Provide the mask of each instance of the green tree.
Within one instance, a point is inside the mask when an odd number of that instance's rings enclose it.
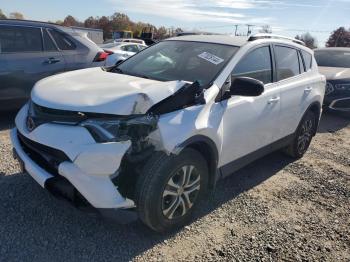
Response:
[[[350,31],[345,29],[344,27],[339,27],[339,28],[334,31],[333,31],[328,40],[326,43],[326,46],[329,47],[350,47]]]

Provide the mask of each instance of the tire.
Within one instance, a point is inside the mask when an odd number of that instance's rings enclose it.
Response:
[[[142,222],[152,229],[158,232],[164,232],[173,230],[181,227],[188,223],[192,217],[194,211],[197,207],[200,200],[204,195],[208,186],[208,167],[206,161],[198,151],[189,148],[184,150],[178,155],[173,155],[169,156],[163,153],[157,153],[150,159],[143,169],[137,182],[135,198],[138,214]],[[179,186],[185,184],[185,186]]]
[[[316,116],[317,117],[315,113],[311,111],[307,111],[300,122],[297,129],[293,140],[291,144],[284,150],[286,154],[292,157],[293,158],[298,159],[302,157],[306,152],[316,131],[317,125],[316,127],[317,120]]]

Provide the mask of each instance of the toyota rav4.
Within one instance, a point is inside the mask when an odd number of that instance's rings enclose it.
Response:
[[[31,99],[20,111],[15,120],[16,126],[11,133],[15,156],[24,168],[40,185],[56,195],[64,197],[79,206],[88,206],[121,221],[131,221],[139,217],[148,227],[160,232],[183,226],[188,223],[201,198],[214,189],[217,181],[256,159],[273,151],[282,149],[294,158],[302,157],[316,132],[325,91],[325,77],[319,74],[313,52],[297,40],[274,35],[260,34],[248,38],[207,35],[184,36],[165,40],[146,49],[116,66],[109,68],[90,68],[48,77],[36,83],[31,94]]]

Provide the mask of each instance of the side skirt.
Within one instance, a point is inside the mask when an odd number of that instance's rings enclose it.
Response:
[[[258,159],[268,154],[283,148],[287,146],[292,142],[295,135],[294,133],[292,134],[287,136],[270,144],[255,151],[247,155],[226,164],[219,168],[220,174],[220,178],[223,178],[228,176],[245,166]]]

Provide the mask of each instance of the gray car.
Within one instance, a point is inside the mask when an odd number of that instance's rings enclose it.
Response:
[[[350,116],[350,48],[340,47],[335,47],[331,48],[323,48],[315,49],[314,51],[319,70],[320,73],[326,76],[327,82],[324,103],[325,108],[331,111],[341,112],[343,114]]]
[[[33,21],[15,20],[0,20],[0,110],[9,110],[17,108],[26,101],[29,96],[34,83],[41,79],[61,72],[91,67],[103,66],[108,55],[100,48],[83,34],[76,32],[73,28],[65,27],[54,24]]]

